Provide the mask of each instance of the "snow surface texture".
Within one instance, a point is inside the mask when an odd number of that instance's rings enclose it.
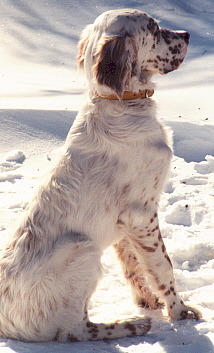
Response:
[[[183,299],[188,303],[194,305],[202,311],[203,320],[197,322],[191,321],[169,322],[160,311],[146,313],[153,317],[153,327],[147,336],[108,341],[62,344],[50,342],[46,343],[26,343],[4,339],[0,339],[0,353],[42,353],[75,352],[88,353],[94,352],[163,353],[209,353],[214,352],[214,244],[213,238],[214,220],[213,210],[214,200],[214,115],[213,111],[214,81],[214,0],[144,0],[80,0],[50,0],[49,2],[41,0],[6,0],[1,2],[0,51],[1,72],[0,81],[0,193],[1,197],[0,220],[0,238],[2,242],[9,229],[18,219],[31,197],[33,190],[39,179],[54,158],[57,150],[62,144],[79,108],[84,102],[85,80],[82,74],[77,72],[75,62],[77,42],[82,29],[104,11],[109,9],[129,7],[145,11],[160,21],[161,28],[182,29],[190,31],[191,39],[187,58],[178,71],[156,78],[157,88],[154,97],[159,103],[158,114],[165,124],[172,128],[174,133],[174,149],[175,155],[172,166],[172,174],[162,198],[160,206],[160,224],[168,252],[172,260],[178,288]],[[130,291],[122,277],[112,249],[108,249],[103,256],[104,277],[93,296],[90,308],[90,316],[93,321],[109,320],[124,316],[142,314],[147,311],[138,309],[132,304]]]

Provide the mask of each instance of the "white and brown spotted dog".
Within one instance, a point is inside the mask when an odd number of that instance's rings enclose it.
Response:
[[[89,83],[89,99],[77,117],[65,142],[63,155],[40,187],[26,211],[23,220],[1,253],[0,264],[0,336],[30,341],[58,340],[62,341],[93,340],[145,334],[151,326],[150,319],[142,318],[108,324],[94,324],[89,321],[87,313],[88,303],[101,275],[101,255],[106,248],[113,244],[120,260],[125,276],[130,284],[135,304],[156,309],[165,303],[170,319],[200,318],[200,314],[183,303],[176,289],[171,261],[168,256],[160,233],[157,213],[159,199],[170,164],[172,153],[166,131],[155,118],[155,102],[149,98],[153,93],[153,86],[150,80],[153,75],[167,73],[178,68],[186,54],[189,37],[189,33],[160,29],[157,22],[146,14],[135,10],[116,10],[106,12],[97,18],[94,24],[87,27],[84,31],[80,42],[78,59],[80,66],[84,67]]]

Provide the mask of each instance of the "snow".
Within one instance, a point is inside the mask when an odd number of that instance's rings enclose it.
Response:
[[[3,242],[8,231],[19,218],[29,201],[39,179],[55,158],[80,107],[84,102],[84,95],[86,84],[83,74],[76,70],[75,58],[77,52],[76,47],[81,30],[105,10],[126,7],[137,8],[147,12],[159,20],[162,27],[174,29],[183,29],[190,32],[191,39],[187,58],[178,71],[155,78],[157,86],[154,97],[158,103],[158,114],[160,119],[174,131],[174,156],[170,178],[162,197],[159,214],[162,232],[167,249],[173,263],[177,285],[183,299],[200,309],[204,318],[198,322],[186,320],[178,322],[170,322],[161,311],[150,312],[135,307],[132,303],[129,289],[126,285],[112,249],[108,249],[103,256],[104,277],[93,296],[90,306],[90,318],[96,322],[127,316],[134,316],[139,313],[151,315],[153,322],[152,329],[146,336],[120,339],[112,341],[89,342],[66,344],[52,343],[25,343],[8,339],[0,339],[0,353],[23,352],[42,353],[75,352],[88,353],[94,352],[181,353],[214,353],[214,244],[213,240],[214,218],[213,214],[214,194],[214,117],[213,113],[214,77],[214,0],[194,1],[179,0],[120,0],[111,0],[107,2],[103,0],[62,0],[38,1],[22,0],[3,0],[1,4],[0,46],[1,50],[0,61],[1,65],[0,84],[0,191],[1,197],[0,220],[0,238]]]

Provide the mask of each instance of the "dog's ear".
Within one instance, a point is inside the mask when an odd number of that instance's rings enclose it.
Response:
[[[127,47],[127,36],[118,36],[114,35],[116,36],[110,37],[106,36],[99,41],[97,48],[97,55],[95,64],[93,67],[96,77],[97,82],[102,85],[106,85],[116,92],[119,98],[121,98],[128,78],[131,74],[130,69],[130,51]]]
[[[81,35],[80,40],[78,46],[78,50],[77,61],[80,69],[83,69],[84,67],[84,62],[85,54],[89,39],[92,31],[93,25],[88,25],[83,31]]]

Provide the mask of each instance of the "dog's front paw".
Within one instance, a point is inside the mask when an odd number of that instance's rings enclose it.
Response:
[[[202,317],[201,313],[196,309],[195,308],[189,307],[183,304],[182,307],[179,308],[179,310],[174,310],[170,312],[169,311],[169,315],[172,320],[180,320],[189,319],[200,320]]]
[[[180,316],[180,320],[189,319],[191,319],[200,320],[202,317],[201,313],[197,310],[192,308],[187,308],[187,310],[185,310],[181,311]]]

